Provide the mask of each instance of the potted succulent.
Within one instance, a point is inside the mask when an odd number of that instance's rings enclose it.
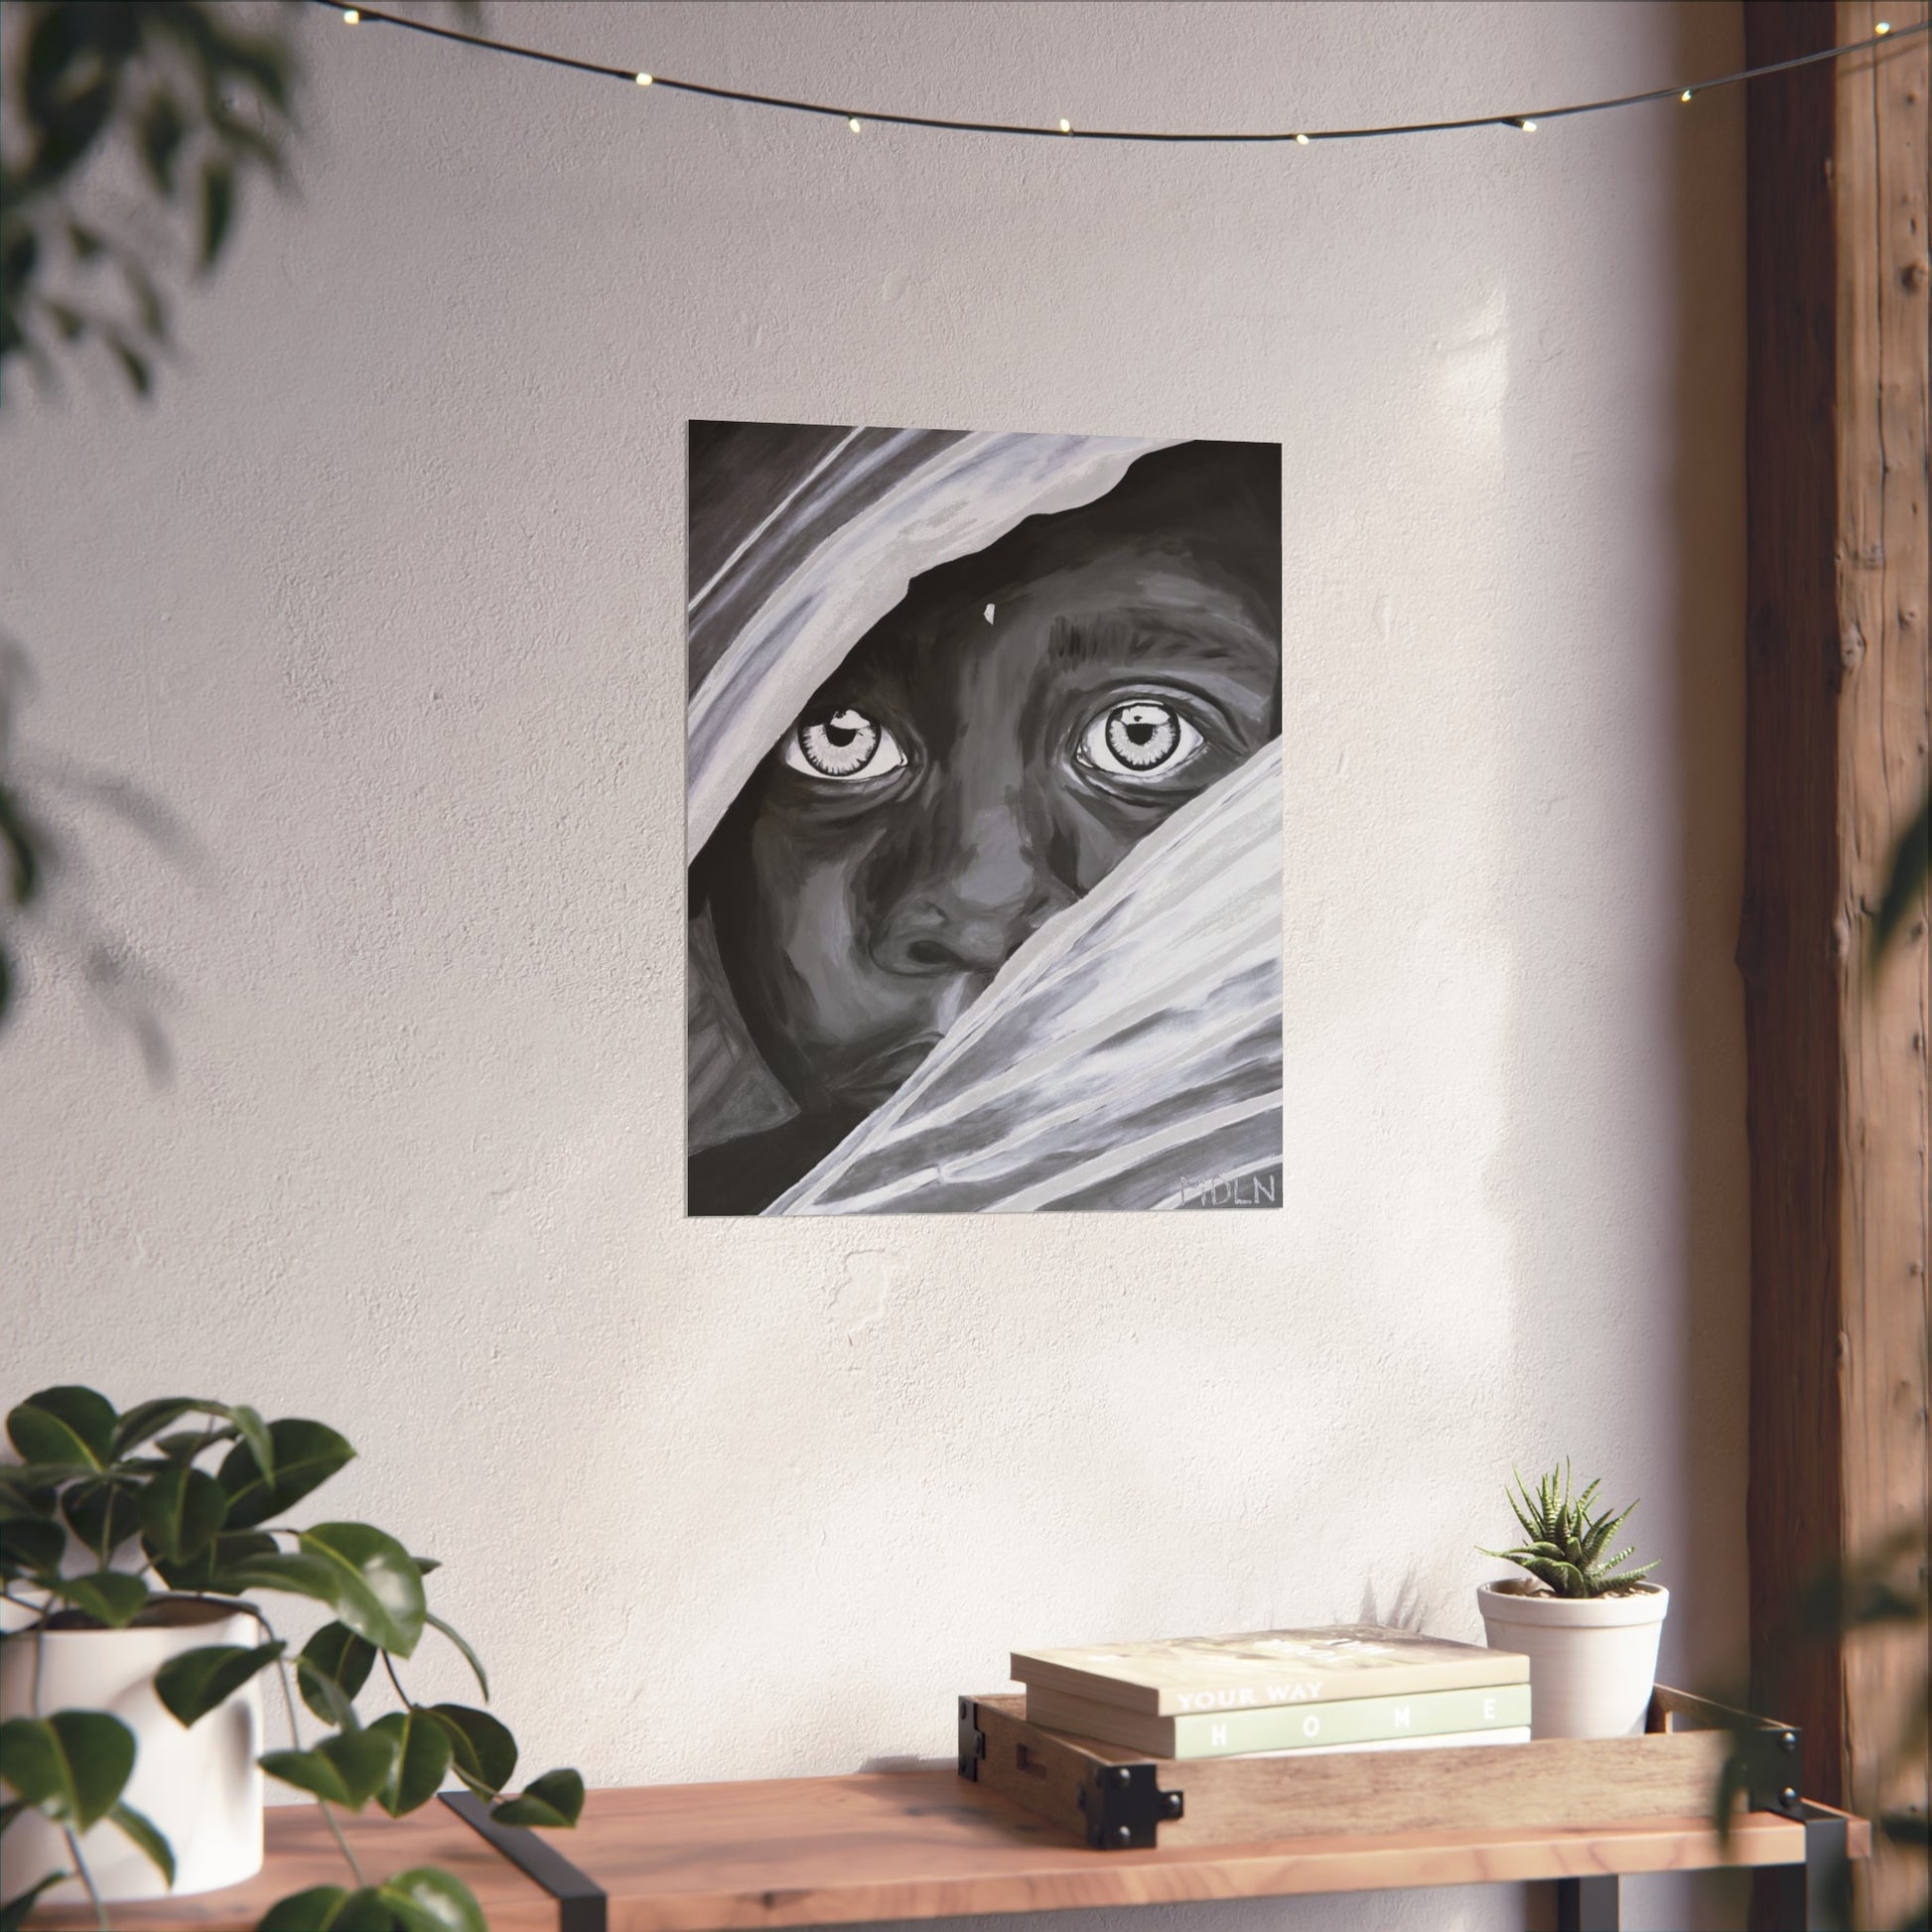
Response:
[[[1611,1542],[1637,1505],[1612,1515],[1593,1508],[1600,1480],[1573,1496],[1569,1464],[1542,1477],[1533,1496],[1518,1472],[1509,1500],[1525,1541],[1512,1549],[1481,1552],[1514,1563],[1528,1575],[1479,1587],[1478,1602],[1490,1647],[1522,1652],[1531,1659],[1532,1734],[1536,1737],[1619,1737],[1643,1731],[1653,1686],[1661,1629],[1670,1602],[1667,1588],[1645,1581],[1654,1563],[1631,1569],[1632,1546],[1611,1552]]]
[[[428,1607],[424,1580],[437,1566],[371,1525],[347,1521],[289,1526],[283,1516],[355,1455],[338,1432],[310,1419],[264,1421],[254,1409],[187,1397],[145,1402],[122,1414],[91,1388],[45,1389],[10,1411],[5,1428],[20,1462],[0,1464],[0,1787],[6,1891],[0,1928],[20,1925],[37,1898],[88,1897],[103,1928],[110,1900],[208,1889],[248,1877],[262,1863],[262,1773],[312,1794],[337,1838],[351,1883],[315,1887],[278,1902],[259,1923],[264,1932],[325,1932],[340,1925],[380,1932],[486,1932],[477,1900],[454,1875],[428,1866],[389,1875],[364,1872],[335,1821],[373,1802],[393,1817],[418,1809],[451,1777],[491,1802],[500,1823],[573,1826],[583,1803],[577,1772],[554,1770],[504,1801],[518,1753],[512,1733],[484,1709],[412,1699],[398,1670],[432,1629],[460,1651],[488,1703],[487,1679],[471,1645]],[[284,1593],[322,1601],[333,1617],[293,1655],[259,1599]],[[289,1747],[262,1750],[261,1686],[278,1685]],[[354,1702],[378,1664],[399,1708],[364,1724]],[[304,1740],[299,1703],[323,1733]]]

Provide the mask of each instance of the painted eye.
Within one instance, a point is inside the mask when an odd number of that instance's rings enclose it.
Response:
[[[887,728],[861,711],[847,707],[798,725],[784,742],[783,759],[787,766],[817,778],[839,781],[872,780],[907,763],[904,754]]]
[[[1204,743],[1200,733],[1175,707],[1153,699],[1138,699],[1115,706],[1093,719],[1082,735],[1078,753],[1083,761],[1110,775],[1132,779],[1164,778],[1198,753]]]

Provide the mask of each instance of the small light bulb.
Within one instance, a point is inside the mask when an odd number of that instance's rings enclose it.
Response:
[[[1058,123],[1059,131],[1063,134],[1071,134],[1071,125],[1069,120],[1065,118],[1061,118]]]
[[[1680,98],[1683,103],[1688,104],[1693,100],[1693,89],[1686,88],[1681,94]]]
[[[353,8],[344,9],[343,18],[345,24],[357,24],[361,18],[359,12]]]
[[[1305,133],[1298,133],[1295,138],[1297,144],[1306,146],[1310,144],[1310,137]]]
[[[1890,22],[1880,21],[1874,24],[1874,35],[1879,38],[1888,35],[1891,30]]]
[[[856,116],[848,118],[848,125],[849,129],[852,133],[857,134],[861,132],[861,122]]]
[[[1537,131],[1537,123],[1530,119],[1524,119],[1519,124],[1522,131],[1527,134],[1531,134]]]
[[[646,71],[640,71],[634,76],[636,85],[647,87],[652,84],[654,76]]]

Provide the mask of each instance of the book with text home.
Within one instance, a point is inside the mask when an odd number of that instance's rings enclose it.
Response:
[[[1397,1696],[1528,1682],[1530,1664],[1524,1655],[1376,1625],[1357,1624],[1013,1652],[1011,1675],[1025,1685],[1163,1717]]]
[[[1360,1744],[1522,1727],[1531,1722],[1531,1687],[1525,1682],[1405,1695],[1354,1698],[1323,1704],[1289,1704],[1172,1716],[1153,1715],[1043,1689],[1028,1690],[1027,1720],[1044,1727],[1130,1747],[1159,1757],[1183,1759],[1240,1754],[1289,1752],[1323,1746]]]
[[[1448,1748],[1488,1747],[1530,1742],[1532,1738],[1531,1725],[1526,1725],[1426,1736],[1405,1736],[1344,1743],[1315,1744],[1290,1751],[1261,1751],[1242,1754],[1259,1757],[1315,1756],[1383,1751],[1409,1751]]]

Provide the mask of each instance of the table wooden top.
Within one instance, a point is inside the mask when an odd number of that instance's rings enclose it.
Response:
[[[1745,1817],[1725,1854],[1705,1818],[1670,1818],[1598,1829],[1478,1831],[1288,1838],[1258,1844],[1098,1853],[948,1770],[594,1791],[578,1830],[541,1836],[609,1893],[609,1932],[698,1932],[1406,1887],[1803,1862],[1803,1826],[1765,1813]],[[372,1818],[345,1821],[372,1878],[427,1862],[453,1868],[477,1892],[495,1932],[529,1932],[558,1926],[556,1904],[445,1809],[436,1806],[402,1821]],[[269,1901],[310,1884],[343,1881],[341,1862],[312,1806],[270,1812],[268,1866],[247,1884],[197,1897],[115,1908],[115,1925],[137,1932],[245,1932]],[[36,1916],[35,1926],[84,1927],[87,1917],[69,1909]],[[1868,1828],[1852,1821],[1853,1856],[1868,1851]]]

